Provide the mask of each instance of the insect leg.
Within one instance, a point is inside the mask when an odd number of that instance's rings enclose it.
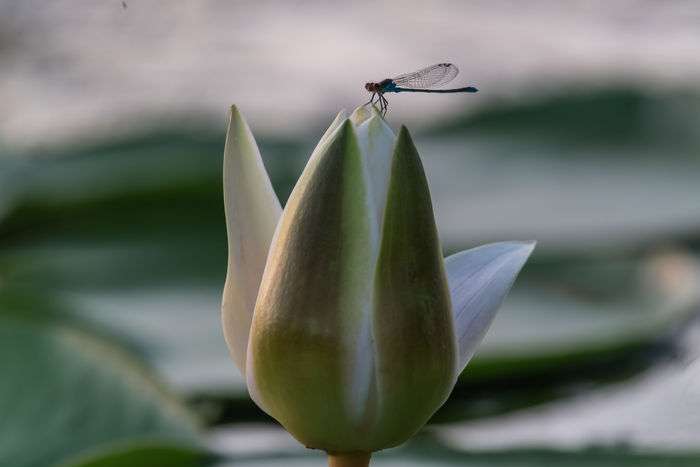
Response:
[[[388,110],[388,100],[382,95],[380,95],[381,98],[383,102],[383,116],[385,116]]]

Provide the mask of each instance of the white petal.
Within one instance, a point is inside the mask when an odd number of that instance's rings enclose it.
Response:
[[[498,309],[535,246],[535,242],[502,242],[482,246],[455,254],[447,258],[445,262],[459,348],[458,372],[462,371],[485,335]]]
[[[344,122],[348,119],[346,111],[343,108],[337,115],[333,121],[321,137],[311,154],[304,170],[312,171],[318,163],[321,157],[325,152],[329,144],[332,142],[335,135]],[[297,182],[298,185],[301,179],[301,178]]]
[[[376,397],[376,414],[375,421],[371,426],[369,451],[398,445],[417,432],[444,402],[453,388],[456,378],[455,371],[458,353],[448,286],[426,178],[417,150],[406,128],[402,126],[394,149],[388,193],[383,221],[381,243],[374,279],[372,330],[375,351]]]
[[[224,200],[228,238],[228,268],[222,303],[222,319],[224,335],[234,361],[244,375],[249,333],[256,299],[269,249],[281,212],[280,204],[271,184],[254,138],[247,124],[234,105],[231,110],[224,152]]]
[[[377,223],[377,231],[380,227],[378,221],[382,219],[387,197],[387,193],[394,145],[397,137],[387,123],[377,114],[362,121],[362,123],[356,126],[357,139],[366,161],[366,165],[368,172],[367,176],[371,181],[371,200],[374,205]]]
[[[333,450],[361,450],[363,436],[353,442],[364,415],[372,367],[363,350],[372,346],[367,319],[371,302],[374,257],[370,221],[373,208],[368,201],[369,183],[364,158],[351,123],[346,119],[310,160],[290,196],[283,213],[269,253],[257,301],[250,335],[248,357],[248,388],[254,400],[307,446]]]
[[[366,120],[373,116],[375,114],[372,109],[365,106],[358,106],[352,113],[349,118],[352,124],[357,127]]]
[[[329,141],[331,137],[340,126],[344,122],[347,117],[347,112],[343,109],[339,111],[339,112],[331,124],[321,137],[315,148],[312,153],[312,156],[320,151]]]

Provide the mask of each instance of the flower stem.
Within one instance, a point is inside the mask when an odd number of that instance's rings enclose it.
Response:
[[[357,452],[352,453],[348,453],[328,454],[328,467],[368,467],[369,465],[371,453]]]

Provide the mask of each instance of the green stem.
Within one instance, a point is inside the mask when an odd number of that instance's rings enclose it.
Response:
[[[354,453],[348,453],[328,454],[328,467],[368,467],[369,465],[371,453],[356,452]]]

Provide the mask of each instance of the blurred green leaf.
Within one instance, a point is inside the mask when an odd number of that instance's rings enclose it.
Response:
[[[109,446],[80,455],[76,458],[62,463],[60,467],[196,467],[200,467],[205,464],[206,455],[202,450],[189,447],[161,442],[150,443],[140,442],[135,442],[120,446]]]
[[[0,367],[2,374],[0,381],[0,465],[10,461],[13,467],[43,466],[55,463],[89,449],[108,443],[134,441],[146,439],[156,442],[166,442],[192,449],[199,443],[197,423],[181,404],[164,390],[149,374],[149,370],[131,356],[107,340],[91,333],[61,312],[51,300],[43,300],[34,292],[12,290],[0,287]]]

